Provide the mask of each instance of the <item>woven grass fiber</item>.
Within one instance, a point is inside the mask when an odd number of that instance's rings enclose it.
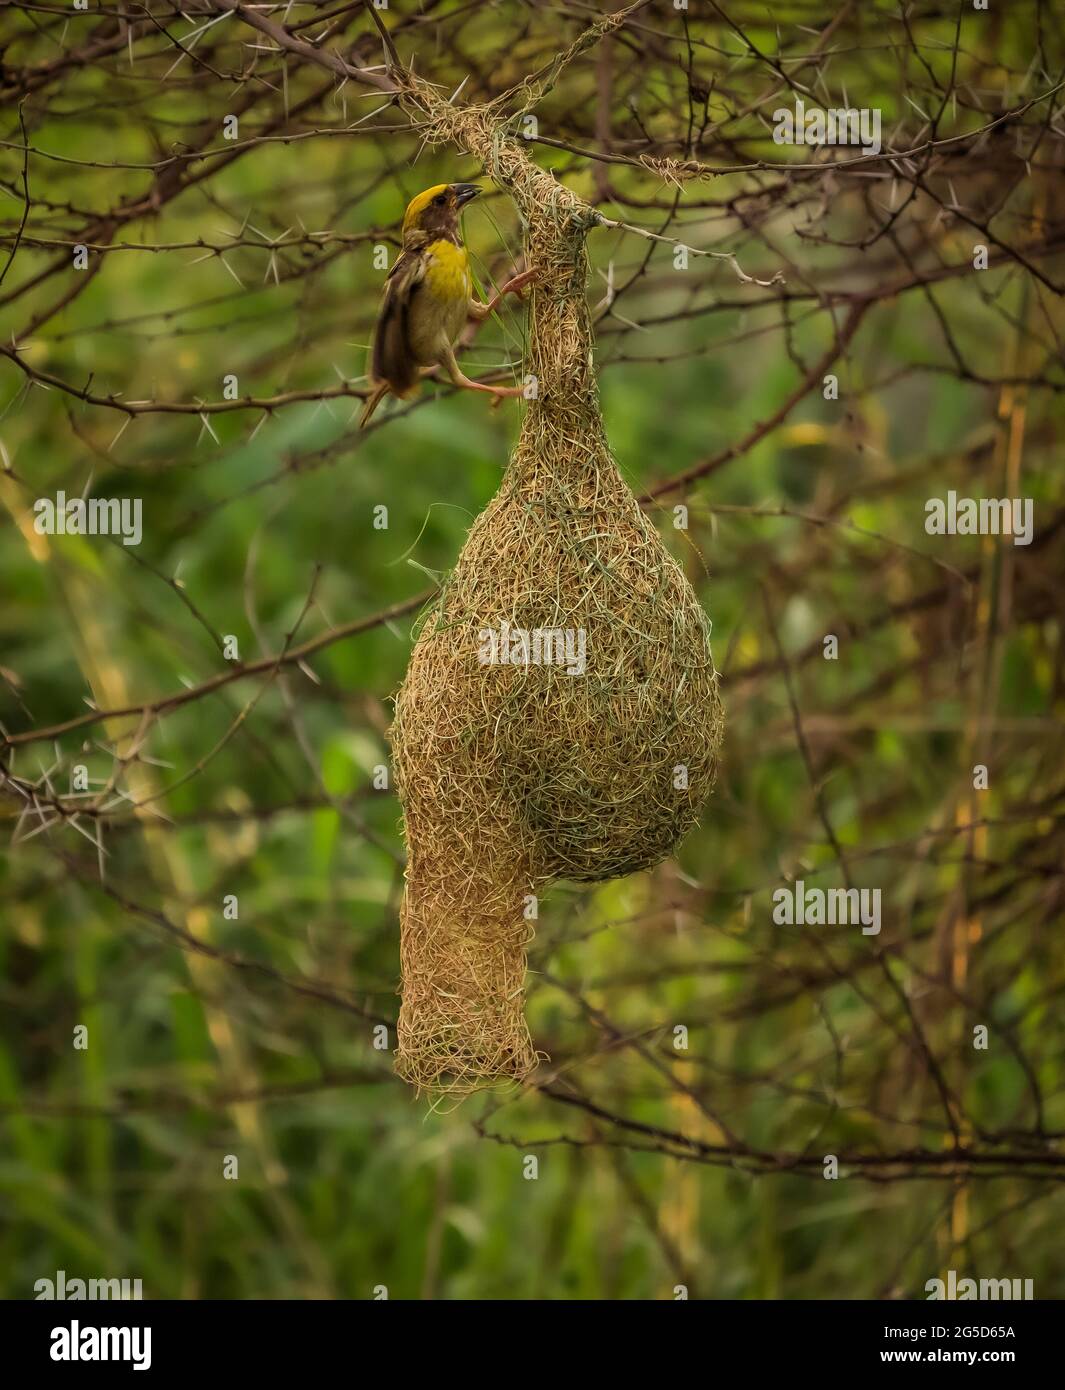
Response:
[[[391,738],[408,848],[406,887],[401,913],[401,996],[396,1069],[419,1090],[459,1093],[526,1078],[540,1062],[524,1017],[526,952],[533,932],[533,898],[553,879],[599,881],[645,869],[663,859],[694,823],[713,783],[723,719],[705,615],[683,571],[667,551],[616,467],[607,445],[593,368],[585,238],[596,214],[509,142],[485,138],[483,160],[490,173],[512,192],[525,222],[525,257],[539,275],[531,293],[527,370],[537,383],[499,492],[473,525],[453,571],[421,625],[397,703]],[[583,632],[586,663],[526,660],[485,663],[487,633],[516,632],[570,632],[573,654]]]

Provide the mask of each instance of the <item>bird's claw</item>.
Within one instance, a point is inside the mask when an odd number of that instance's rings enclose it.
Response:
[[[524,300],[526,296],[524,292],[527,286],[539,280],[539,272],[535,268],[531,268],[512,278],[505,287],[505,291],[513,294],[520,300]]]

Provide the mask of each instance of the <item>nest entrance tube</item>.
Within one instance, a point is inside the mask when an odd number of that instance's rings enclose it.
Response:
[[[461,1093],[527,1076],[539,1061],[523,1014],[526,959],[538,889],[557,878],[598,881],[645,869],[662,860],[693,824],[712,786],[723,720],[705,615],[689,582],[642,512],[608,452],[591,357],[592,333],[586,298],[588,208],[517,150],[506,160],[495,145],[494,175],[510,187],[527,222],[526,259],[539,276],[532,291],[529,366],[537,384],[499,492],[477,520],[415,643],[391,734],[409,853],[401,923],[402,997],[396,1069],[419,1089]]]

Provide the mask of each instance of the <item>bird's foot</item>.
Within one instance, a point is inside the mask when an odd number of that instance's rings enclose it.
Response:
[[[490,407],[492,410],[498,409],[504,399],[522,397],[524,394],[524,387],[489,387],[493,397]]]
[[[531,268],[513,277],[505,283],[499,292],[499,299],[510,292],[520,299],[526,298],[523,291],[529,285],[535,282],[539,277],[539,273],[535,268]]]

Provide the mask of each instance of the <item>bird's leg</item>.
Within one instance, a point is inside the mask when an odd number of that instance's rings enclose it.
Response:
[[[444,348],[442,356],[442,363],[446,368],[453,383],[460,388],[486,393],[495,397],[495,405],[504,398],[521,397],[524,393],[524,387],[502,387],[474,381],[463,373],[458,363],[451,345],[447,344]]]
[[[360,428],[365,428],[383,398],[390,393],[391,388],[388,382],[378,382],[365,400],[364,405],[360,418]],[[421,367],[417,371],[420,380],[437,375],[440,369],[440,363],[435,363],[429,366]]]
[[[471,298],[469,306],[469,316],[479,322],[486,318],[496,310],[504,297],[509,293],[520,296],[525,286],[536,279],[537,273],[535,269],[529,269],[507,281],[487,304]]]

